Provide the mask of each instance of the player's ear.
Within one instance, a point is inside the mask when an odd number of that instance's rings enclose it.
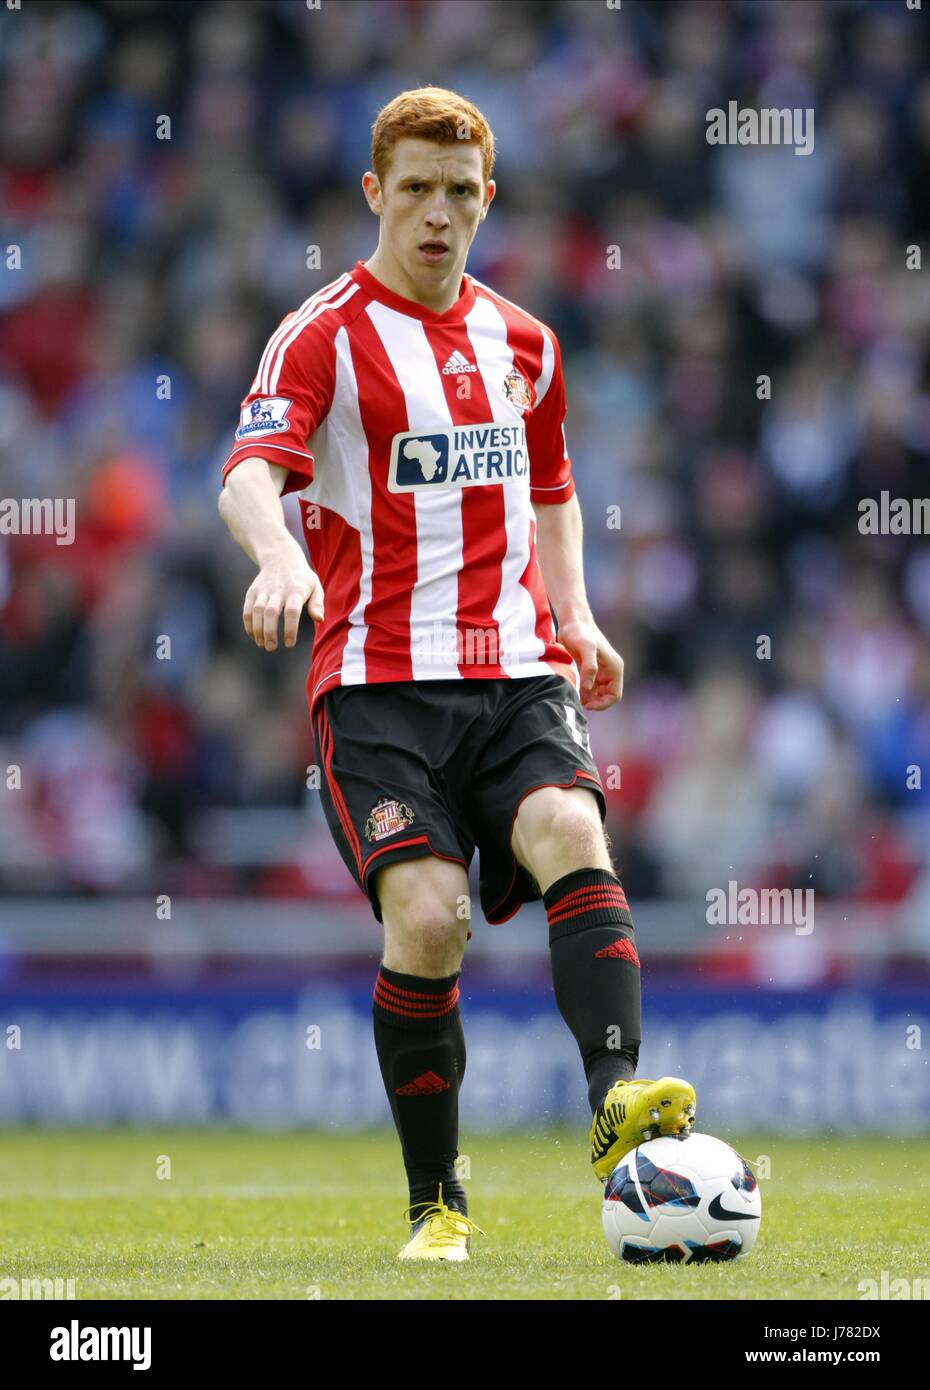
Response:
[[[362,188],[371,209],[374,213],[380,213],[382,206],[381,202],[382,192],[380,183],[376,175],[370,171],[366,171],[362,179]]]

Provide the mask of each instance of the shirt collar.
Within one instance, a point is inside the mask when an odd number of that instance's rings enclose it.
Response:
[[[425,323],[440,325],[461,321],[475,303],[476,294],[470,276],[463,274],[458,299],[448,310],[440,314],[415,301],[399,295],[388,288],[369,271],[362,260],[358,260],[350,275],[369,296],[399,312],[419,319]]]

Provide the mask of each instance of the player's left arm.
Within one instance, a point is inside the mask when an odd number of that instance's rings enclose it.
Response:
[[[581,676],[581,702],[587,708],[595,710],[608,708],[622,698],[623,680],[623,660],[597,626],[586,597],[582,555],[583,523],[577,496],[573,495],[568,501],[560,504],[535,504],[537,523],[536,538],[537,552],[547,593],[558,621],[558,640],[569,652],[578,666]]]
[[[582,553],[583,525],[573,480],[564,427],[566,402],[560,350],[556,335],[546,327],[543,336],[542,370],[536,384],[537,401],[525,418],[530,477],[530,498],[537,516],[536,545],[546,591],[557,618],[559,642],[570,652],[581,674],[580,700],[587,709],[606,709],[622,697],[623,661],[595,623],[585,592]]]

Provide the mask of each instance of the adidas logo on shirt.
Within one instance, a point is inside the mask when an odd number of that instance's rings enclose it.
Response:
[[[442,369],[442,374],[453,374],[457,375],[461,373],[477,371],[477,367],[470,364],[461,352],[455,349]]]

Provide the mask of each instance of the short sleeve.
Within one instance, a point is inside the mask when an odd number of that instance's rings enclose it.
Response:
[[[332,407],[335,372],[335,346],[331,335],[312,320],[301,326],[299,312],[287,315],[267,343],[249,391],[241,403],[239,424],[222,470],[224,483],[230,471],[247,457],[258,456],[290,470],[283,491],[287,493],[301,489],[314,479],[314,458],[307,444]]]
[[[544,333],[542,369],[536,384],[536,403],[525,419],[530,466],[530,496],[533,503],[549,504],[567,502],[575,493],[571,462],[568,454],[564,426],[566,402],[560,350],[556,336],[547,329]]]

